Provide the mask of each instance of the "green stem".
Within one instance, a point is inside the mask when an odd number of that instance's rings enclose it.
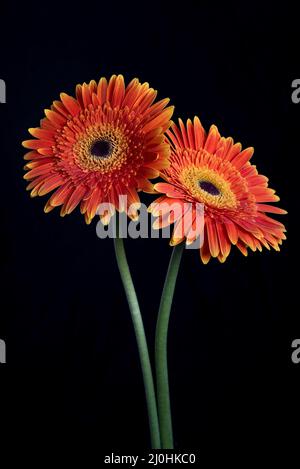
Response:
[[[155,348],[156,377],[158,410],[162,449],[173,449],[173,439],[172,422],[170,400],[168,373],[167,350],[167,345],[168,327],[177,276],[183,251],[185,244],[181,243],[173,249],[165,281],[160,304],[156,329]]]
[[[132,319],[137,342],[145,389],[146,398],[149,421],[152,449],[161,449],[160,440],[160,435],[157,410],[155,391],[151,366],[147,344],[144,328],[139,305],[134,286],[127,261],[123,239],[119,237],[119,225],[117,221],[117,233],[114,241],[115,251],[118,266],[125,291]]]

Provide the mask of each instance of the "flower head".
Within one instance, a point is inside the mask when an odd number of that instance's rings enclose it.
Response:
[[[24,156],[27,161],[25,179],[31,181],[28,186],[32,196],[41,196],[55,190],[45,206],[45,213],[60,205],[62,215],[70,214],[78,204],[87,223],[91,222],[100,203],[106,203],[120,211],[128,211],[132,204],[139,205],[139,197],[137,191],[153,192],[153,184],[148,180],[159,176],[159,171],[168,166],[169,146],[164,140],[164,132],[169,128],[173,107],[166,107],[170,100],[164,99],[154,104],[157,92],[146,83],[142,84],[136,79],[132,80],[126,88],[122,75],[113,75],[108,82],[105,78],[101,78],[98,84],[94,81],[76,86],[76,99],[64,93],[60,94],[60,101],[54,101],[50,110],[45,110],[45,116],[40,123],[40,127],[29,129],[30,134],[37,139],[24,141],[23,146],[31,150]],[[124,206],[122,200],[126,200]]]
[[[203,234],[203,243],[200,249],[201,260],[206,263],[213,257],[217,257],[223,263],[228,256],[232,245],[236,245],[245,256],[248,248],[254,251],[272,247],[277,251],[285,236],[285,227],[266,213],[285,214],[285,211],[266,203],[280,200],[273,190],[268,187],[268,180],[265,176],[258,174],[256,167],[249,162],[254,152],[253,147],[242,150],[241,143],[234,144],[233,139],[221,137],[216,126],[212,125],[207,135],[199,120],[196,116],[193,123],[189,118],[186,125],[179,119],[179,127],[174,124],[166,133],[171,146],[170,166],[160,172],[166,182],[154,184],[155,189],[164,195],[151,204],[149,209],[155,215],[159,215],[155,222],[155,227],[160,228],[174,222],[174,229],[170,244],[174,245],[184,241],[190,243]],[[202,232],[195,230],[197,217],[202,216],[196,207],[200,204],[204,204],[204,223],[200,224]],[[184,221],[188,211],[190,215],[190,224],[184,227]],[[173,203],[176,203],[177,209],[171,212]],[[183,208],[178,211],[178,206]]]

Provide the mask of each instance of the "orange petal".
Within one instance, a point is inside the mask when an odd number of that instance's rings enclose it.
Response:
[[[145,125],[144,130],[145,134],[146,133],[150,131],[154,128],[157,127],[161,127],[165,130],[167,129],[170,119],[174,111],[174,106],[170,106],[163,111],[156,117]]]
[[[226,219],[225,218],[224,223],[227,233],[229,239],[232,244],[236,244],[238,240],[238,232],[236,226],[233,222],[228,219]]]
[[[228,239],[227,232],[227,231],[223,223],[218,223],[217,221],[216,226],[219,243],[221,253],[224,258],[228,257],[229,253],[230,253],[231,245]]]
[[[38,176],[45,175],[49,175],[53,168],[53,164],[51,161],[50,163],[42,164],[41,164],[37,167],[27,172],[23,177],[25,180],[29,180],[34,178]]]
[[[189,148],[189,141],[185,126],[182,120],[182,119],[178,118],[181,134],[183,140],[183,144],[185,148]]]
[[[205,217],[205,222],[207,230],[207,235],[210,252],[212,256],[213,257],[217,257],[219,254],[220,250],[217,233],[215,221],[209,218],[210,217]]]
[[[226,156],[225,158],[224,156],[224,160],[230,161],[237,155],[241,152],[242,147],[240,143],[237,143],[233,145],[233,141],[230,137],[228,140],[228,150]]]
[[[57,189],[55,193],[53,193],[49,200],[51,205],[55,207],[56,206],[62,205],[69,196],[69,195],[72,191],[73,190],[71,185],[70,182],[67,182],[58,189]]]
[[[29,128],[28,130],[31,135],[36,138],[46,141],[52,141],[53,143],[53,137],[55,133],[54,130],[47,130],[39,128]]]
[[[56,128],[60,128],[61,127],[65,124],[66,120],[66,119],[57,112],[53,111],[54,110],[45,109],[45,111],[44,111],[47,118]]]
[[[60,96],[61,99],[64,105],[68,111],[72,116],[76,116],[80,111],[80,107],[78,103],[74,98],[70,96],[65,93],[61,93]]]
[[[287,214],[287,211],[274,206],[267,205],[263,204],[257,204],[257,207],[258,211],[265,212],[273,213],[278,214]]]
[[[54,156],[53,153],[53,149],[49,147],[45,148],[38,148],[38,152],[40,155],[49,156]]]
[[[107,82],[106,78],[102,77],[98,83],[97,94],[100,105],[102,105],[106,102],[107,90]]]
[[[195,143],[195,149],[199,149],[203,148],[204,140],[205,136],[205,132],[199,119],[196,115],[194,118],[194,123]]]
[[[219,142],[220,136],[217,127],[214,125],[213,124],[210,128],[204,147],[207,152],[213,154],[215,151],[217,146],[218,140]]]
[[[27,140],[22,142],[22,146],[29,149],[35,149],[37,150],[44,147],[52,147],[53,145],[53,141],[47,141],[38,139],[36,140]]]
[[[41,186],[38,191],[38,196],[42,196],[55,189],[59,186],[64,182],[62,176],[56,173],[50,176],[46,179],[45,180]]]
[[[55,100],[53,103],[52,107],[51,105],[51,110],[56,111],[60,114],[66,119],[70,116],[69,115],[68,111],[65,107],[61,101]]]
[[[116,75],[112,75],[109,81],[107,91],[107,100],[111,105],[112,103],[113,95],[116,81],[117,77]]]
[[[145,167],[142,167],[139,171],[138,175],[143,177],[147,179],[153,179],[158,177],[159,176],[159,172],[158,170]]]
[[[137,180],[138,185],[138,189],[140,189],[147,193],[154,194],[156,193],[154,186],[149,180],[142,178],[138,177]]]
[[[166,183],[158,183],[154,185],[154,189],[158,192],[166,193],[169,197],[180,198],[185,198],[185,194],[184,194],[174,186],[170,184]]]
[[[35,151],[29,151],[31,152],[27,152],[24,156],[24,159],[27,160],[32,160],[44,158],[37,152]]]
[[[237,169],[240,169],[245,163],[249,161],[252,156],[254,152],[254,148],[252,147],[250,147],[244,150],[232,159],[231,162]]]
[[[211,257],[211,255],[208,243],[207,236],[206,238],[205,236],[203,245],[200,249],[200,256],[203,263],[203,264],[207,264],[209,261]]]
[[[82,96],[83,104],[85,108],[92,104],[92,100],[90,91],[89,86],[85,83],[83,83],[82,88]]]
[[[248,256],[248,253],[247,248],[243,242],[242,241],[238,241],[236,245],[239,250],[241,251],[244,256]]]
[[[141,86],[138,79],[133,79],[126,88],[125,95],[123,102],[123,107],[128,106],[129,109],[131,109],[138,96],[138,91]]]
[[[183,148],[184,146],[181,134],[178,128],[174,122],[170,130],[167,130],[166,134],[171,143],[173,143],[175,147],[179,147]]]
[[[194,130],[192,122],[189,118],[187,121],[187,133],[188,137],[189,145],[190,148],[195,149],[196,147],[195,148]]]
[[[71,194],[68,200],[65,204],[62,210],[63,215],[64,214],[70,214],[76,207],[81,201],[84,196],[86,192],[86,187],[82,185],[78,185],[75,189]]]
[[[111,101],[112,107],[117,107],[121,106],[123,100],[125,95],[125,87],[124,78],[122,75],[118,75],[115,82],[115,86],[113,92],[112,100]]]

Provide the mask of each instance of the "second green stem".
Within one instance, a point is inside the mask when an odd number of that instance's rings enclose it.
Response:
[[[184,242],[173,248],[173,249],[166,277],[161,299],[156,329],[155,346],[156,383],[157,385],[157,399],[161,441],[163,449],[173,449],[174,445],[173,440],[173,436],[171,410],[170,400],[167,355],[167,345],[168,327],[174,292],[181,259],[185,244]]]

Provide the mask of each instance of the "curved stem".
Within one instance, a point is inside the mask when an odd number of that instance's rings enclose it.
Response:
[[[168,327],[175,286],[183,251],[185,244],[181,243],[173,249],[165,281],[160,304],[156,329],[155,349],[156,376],[158,409],[161,437],[162,449],[173,449],[173,439],[172,422],[170,401],[168,373],[167,350],[167,345]]]
[[[155,391],[151,366],[147,344],[143,323],[137,297],[127,261],[123,239],[119,237],[119,226],[117,221],[117,233],[114,242],[115,252],[118,266],[125,291],[132,319],[137,342],[145,389],[148,413],[150,430],[152,449],[160,449],[160,436]]]

